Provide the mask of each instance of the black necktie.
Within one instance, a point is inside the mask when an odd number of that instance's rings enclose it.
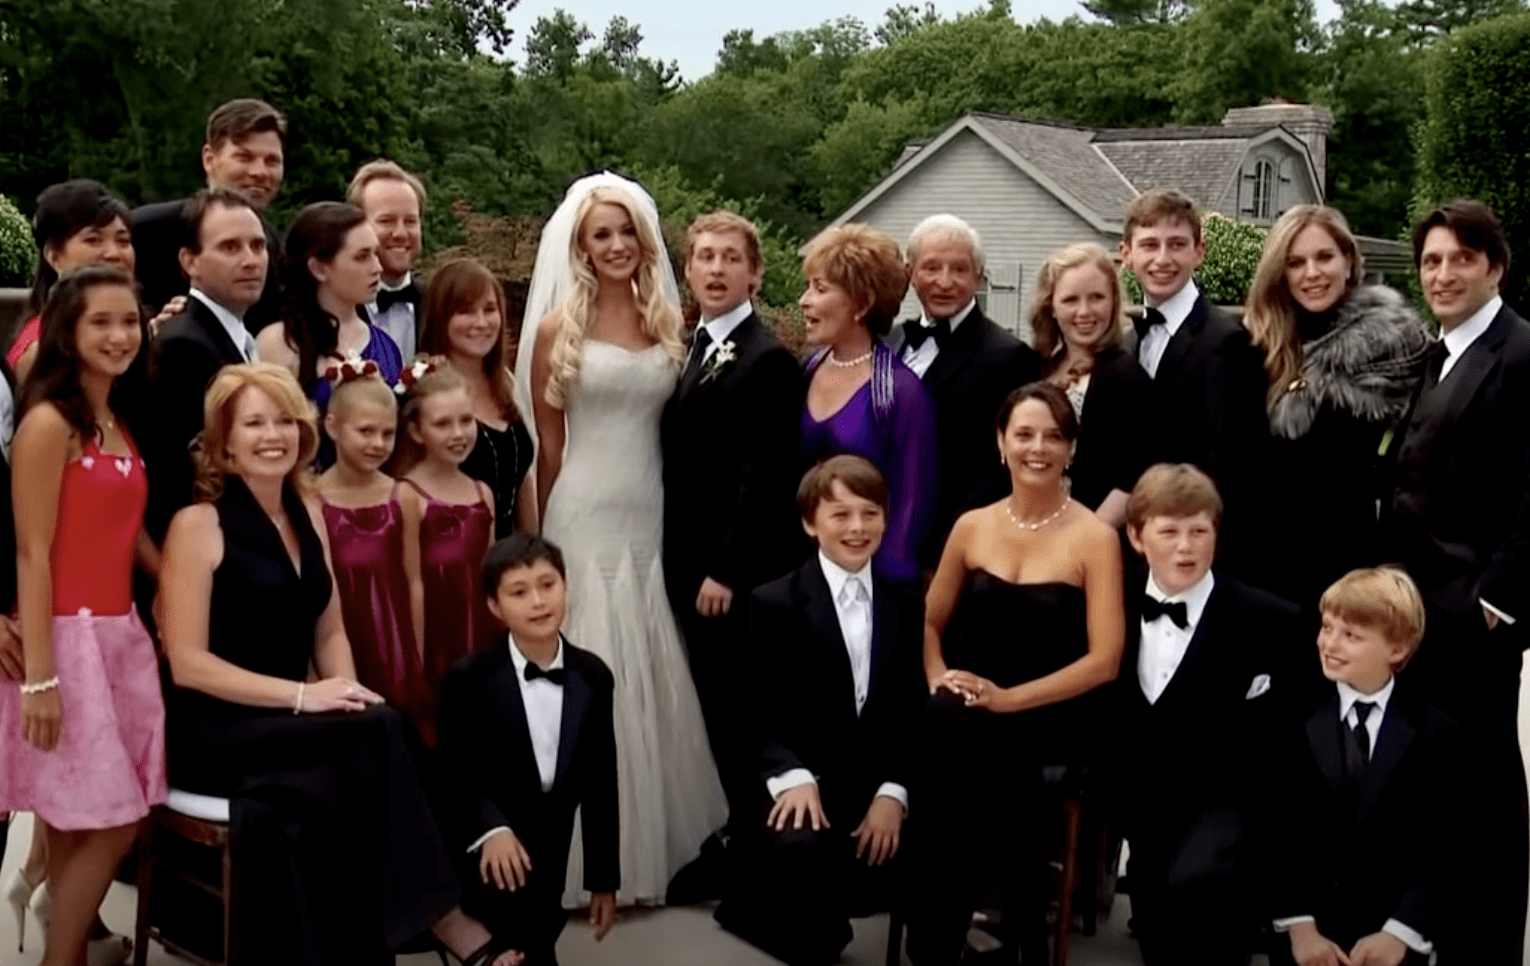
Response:
[[[1144,338],[1153,325],[1166,325],[1166,319],[1158,309],[1150,306],[1144,306],[1142,315],[1134,319],[1134,327],[1140,340]]]
[[[1346,774],[1350,781],[1358,785],[1369,763],[1371,746],[1369,732],[1366,726],[1367,719],[1376,706],[1373,702],[1358,701],[1354,706],[1357,723],[1352,727],[1345,723],[1345,740]]]
[[[1141,603],[1142,619],[1147,622],[1151,622],[1161,617],[1167,617],[1177,626],[1182,629],[1188,629],[1188,614],[1187,603],[1183,601],[1173,602],[1162,601],[1148,594],[1144,594]]]
[[[708,348],[713,342],[708,329],[703,325],[699,325],[693,334],[690,352],[686,362],[686,367],[682,377],[682,382],[687,385],[694,384],[702,368],[702,364]]]
[[[1442,338],[1431,345],[1427,353],[1427,361],[1424,379],[1423,390],[1428,391],[1436,387],[1441,379],[1444,364],[1450,354]]]
[[[412,278],[409,283],[398,289],[379,288],[376,294],[376,302],[379,314],[387,313],[393,305],[401,303],[417,306],[421,296],[421,292],[416,282]]]
[[[951,333],[950,319],[939,319],[927,326],[921,322],[914,322],[905,325],[905,340],[907,348],[916,352],[927,339],[933,338],[938,348],[943,348]]]
[[[562,668],[556,668],[545,670],[533,662],[528,661],[524,673],[525,680],[529,682],[540,678],[544,678],[554,685],[561,686],[566,682],[566,670]]]

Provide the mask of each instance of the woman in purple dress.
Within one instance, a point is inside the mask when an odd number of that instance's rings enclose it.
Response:
[[[809,343],[819,347],[806,363],[809,386],[801,424],[802,449],[810,463],[844,452],[869,459],[889,480],[890,511],[886,536],[873,562],[888,579],[912,584],[919,579],[918,549],[933,523],[937,494],[937,450],[933,405],[919,378],[883,344],[907,289],[908,277],[898,245],[890,236],[866,226],[846,223],[826,230],[810,243],[803,266],[808,285],[799,301]]]

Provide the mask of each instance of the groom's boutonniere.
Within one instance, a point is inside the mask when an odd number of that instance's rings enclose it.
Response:
[[[732,340],[725,340],[717,345],[716,350],[708,360],[700,382],[704,383],[717,377],[725,367],[737,359],[736,346]]]

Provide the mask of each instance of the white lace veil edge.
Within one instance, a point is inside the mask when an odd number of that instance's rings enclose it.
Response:
[[[662,246],[664,235],[655,202],[640,184],[607,171],[577,179],[569,188],[560,204],[543,229],[521,324],[515,374],[515,400],[534,442],[538,440],[535,423],[531,384],[532,358],[538,325],[556,309],[571,288],[576,213],[586,196],[599,187],[615,187],[631,197],[635,206],[634,215],[644,221]],[[674,305],[679,305],[679,289],[669,257],[662,251],[659,259],[663,296]]]

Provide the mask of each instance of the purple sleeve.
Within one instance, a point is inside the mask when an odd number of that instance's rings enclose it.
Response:
[[[919,551],[935,517],[939,467],[934,412],[928,393],[916,375],[898,362],[896,367],[893,406],[890,422],[891,437],[886,453],[885,468],[888,476],[890,508],[887,532],[877,559],[883,574],[891,580],[913,584],[920,578]]]

